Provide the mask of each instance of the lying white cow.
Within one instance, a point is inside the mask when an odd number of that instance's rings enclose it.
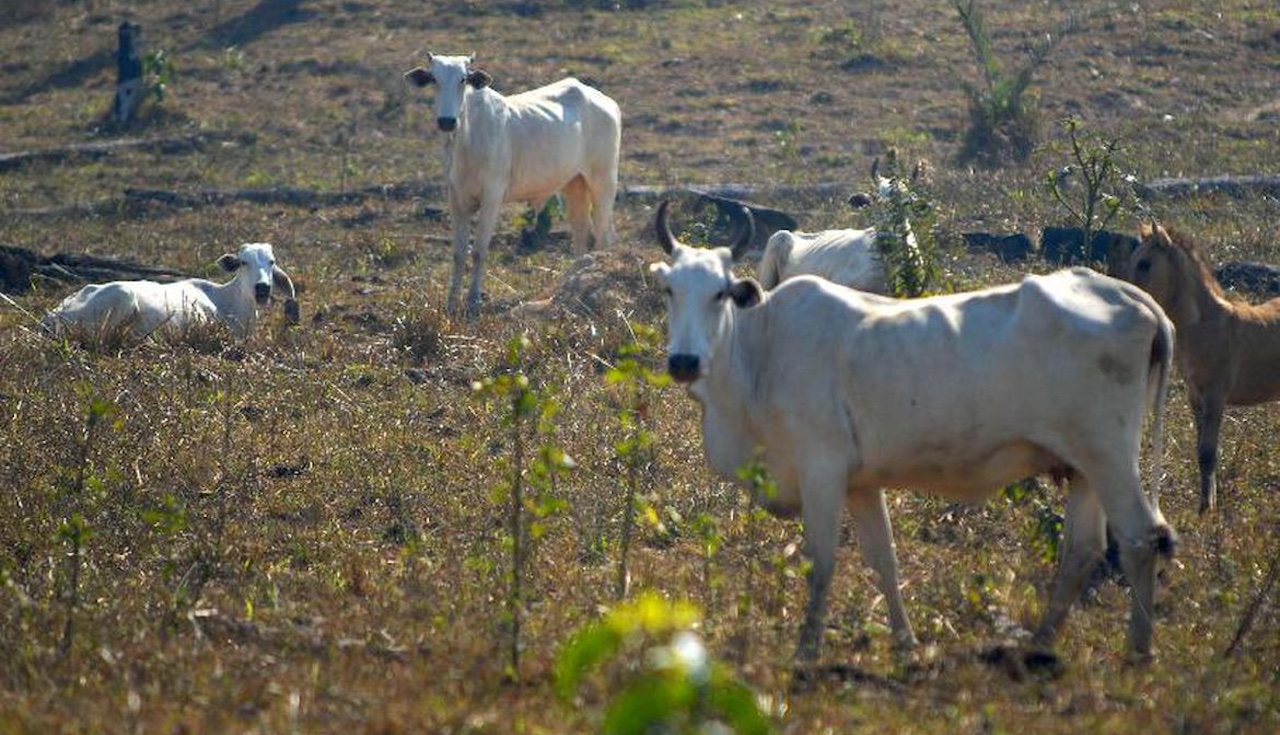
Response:
[[[570,77],[537,89],[506,97],[491,88],[488,73],[471,67],[472,56],[429,55],[430,69],[419,67],[404,74],[408,80],[419,86],[436,83],[435,111],[438,129],[450,134],[445,146],[446,172],[453,231],[454,261],[447,306],[448,313],[455,313],[468,250],[473,262],[467,308],[474,309],[480,302],[484,262],[503,202],[526,202],[539,211],[553,194],[562,191],[571,230],[573,254],[585,254],[591,236],[598,247],[608,247],[614,240],[613,211],[619,164],[621,114],[618,105],[603,93]],[[476,220],[474,248],[469,245],[472,217]]]
[[[877,576],[896,638],[907,645],[916,642],[900,593],[895,548],[882,490],[886,486],[932,491],[955,499],[976,500],[1011,482],[1044,472],[1070,481],[1060,570],[1035,642],[1050,645],[1104,548],[1108,523],[1119,540],[1122,564],[1133,588],[1128,642],[1140,655],[1150,652],[1156,555],[1172,552],[1174,535],[1159,511],[1158,499],[1143,495],[1139,474],[1140,441],[1148,400],[1156,406],[1153,435],[1158,438],[1173,347],[1173,327],[1161,309],[1141,289],[1086,269],[1064,271],[978,292],[902,301],[848,289],[817,278],[797,276],[767,294],[753,281],[734,278],[730,248],[698,249],[681,245],[670,232],[664,202],[657,213],[658,239],[673,261],[650,267],[668,295],[668,371],[702,405],[704,450],[711,466],[728,479],[759,457],[777,484],[777,495],[758,500],[777,515],[802,514],[806,552],[812,559],[808,601],[798,652],[803,661],[818,657],[844,504],[851,511],[861,552]]]
[[[257,307],[268,305],[275,285],[283,289],[287,296],[285,307],[289,321],[296,323],[298,318],[294,287],[290,278],[275,262],[272,246],[266,242],[241,245],[237,254],[225,254],[216,261],[225,271],[235,272],[235,277],[223,285],[203,279],[186,279],[165,284],[147,280],[121,281],[88,285],[65,299],[43,318],[42,327],[50,334],[59,335],[71,330],[127,330],[133,339],[141,340],[163,328],[179,331],[195,324],[216,320],[225,323],[236,336],[243,338],[252,333],[257,321]]]

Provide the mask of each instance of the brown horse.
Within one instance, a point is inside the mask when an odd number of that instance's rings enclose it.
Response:
[[[1220,425],[1225,405],[1245,406],[1280,400],[1280,297],[1256,306],[1227,298],[1204,254],[1187,236],[1154,223],[1140,226],[1140,243],[1130,258],[1125,277],[1150,293],[1166,312],[1176,327],[1175,360],[1186,383],[1197,430],[1201,493],[1200,513],[1213,508],[1216,502],[1216,471]]]

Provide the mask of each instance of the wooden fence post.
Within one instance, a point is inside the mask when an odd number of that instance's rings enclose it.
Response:
[[[114,118],[117,124],[123,125],[129,122],[141,101],[143,68],[141,50],[140,25],[126,21],[118,26],[118,42],[117,61],[118,77],[113,109]]]

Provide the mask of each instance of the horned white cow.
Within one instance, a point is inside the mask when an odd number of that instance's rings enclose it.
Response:
[[[448,313],[455,313],[469,247],[472,260],[472,276],[467,307],[473,310],[480,302],[485,258],[503,202],[527,202],[539,211],[555,192],[563,192],[575,256],[584,254],[592,237],[597,247],[608,247],[614,240],[613,213],[620,149],[621,114],[618,105],[605,94],[570,77],[536,89],[506,97],[491,88],[491,75],[471,66],[472,56],[429,55],[430,69],[418,67],[404,74],[417,87],[436,83],[435,111],[438,130],[449,134],[445,147],[445,165],[453,232],[454,260],[447,306]],[[476,218],[474,247],[470,244],[471,220]]]
[[[701,404],[704,450],[711,467],[729,479],[758,457],[777,484],[777,495],[758,500],[777,516],[802,516],[806,553],[812,559],[808,601],[798,649],[800,660],[813,660],[819,653],[843,505],[850,509],[861,551],[878,578],[895,637],[905,645],[916,642],[899,589],[895,546],[882,490],[886,486],[930,491],[960,500],[977,500],[1008,483],[1041,473],[1070,480],[1061,563],[1045,615],[1033,641],[1050,646],[1095,562],[1103,555],[1108,523],[1119,540],[1122,563],[1132,586],[1129,643],[1139,655],[1150,652],[1156,555],[1172,553],[1174,535],[1159,511],[1158,498],[1148,499],[1141,490],[1138,459],[1148,400],[1154,403],[1153,435],[1158,438],[1173,347],[1173,327],[1160,308],[1140,289],[1086,269],[1063,271],[977,292],[902,301],[849,289],[812,277],[791,278],[770,293],[732,275],[730,248],[698,249],[680,244],[670,232],[665,201],[656,215],[658,240],[673,261],[651,266],[668,299],[668,371]]]
[[[289,275],[276,264],[272,246],[268,243],[246,243],[234,254],[224,254],[216,261],[225,270],[236,274],[230,282],[219,284],[203,279],[187,279],[166,283],[144,280],[122,281],[88,285],[66,298],[43,318],[42,326],[49,334],[60,335],[70,331],[127,329],[131,338],[141,340],[163,328],[179,331],[195,324],[216,320],[225,323],[237,337],[243,338],[252,334],[258,319],[257,307],[269,304],[275,285],[286,292],[285,311],[290,321],[296,323],[298,319],[295,289]]]

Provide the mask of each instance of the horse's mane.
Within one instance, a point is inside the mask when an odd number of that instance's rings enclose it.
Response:
[[[1224,300],[1230,301],[1215,274],[1214,269],[1207,256],[1190,235],[1173,228],[1165,228],[1173,247],[1185,254],[1188,259],[1197,270],[1196,274],[1200,280],[1213,295]]]

